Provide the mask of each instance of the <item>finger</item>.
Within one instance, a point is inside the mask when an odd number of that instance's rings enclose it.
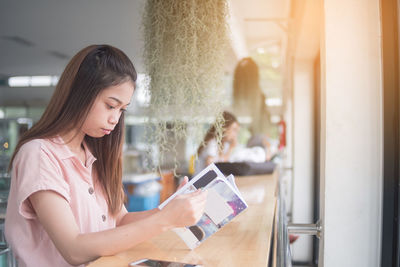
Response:
[[[183,179],[183,180],[180,184],[178,188],[178,190],[184,186],[184,185],[188,183],[188,178],[186,175]]]

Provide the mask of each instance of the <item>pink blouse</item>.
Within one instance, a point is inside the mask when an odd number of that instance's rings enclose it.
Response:
[[[61,255],[38,220],[29,200],[29,196],[40,190],[51,190],[58,193],[68,202],[81,233],[96,232],[116,227],[116,220],[109,213],[106,201],[99,184],[92,173],[92,166],[95,159],[85,144],[86,158],[87,160],[85,166],[70,150],[60,137],[52,139],[35,139],[23,145],[17,154],[13,163],[11,184],[5,223],[5,231],[6,239],[11,246],[20,267],[29,266],[70,266]]]

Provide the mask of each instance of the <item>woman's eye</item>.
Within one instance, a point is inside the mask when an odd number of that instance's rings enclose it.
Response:
[[[110,105],[107,104],[107,107],[110,109],[114,109],[114,107]]]
[[[121,111],[120,109],[121,113],[125,113],[126,111],[126,109],[121,109]]]

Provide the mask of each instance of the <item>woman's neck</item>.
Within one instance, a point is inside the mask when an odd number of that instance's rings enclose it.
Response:
[[[61,137],[72,152],[77,153],[81,152],[83,140],[85,136],[85,134],[81,132],[76,133],[78,132],[75,130],[60,135]]]

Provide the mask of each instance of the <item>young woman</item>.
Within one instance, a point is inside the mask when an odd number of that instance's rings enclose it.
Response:
[[[122,151],[124,123],[124,112],[131,99],[135,86],[136,72],[131,62],[125,54],[116,48],[106,45],[92,45],[82,50],[73,57],[62,74],[53,96],[41,119],[21,138],[11,160],[12,178],[5,227],[6,238],[13,250],[19,266],[67,266],[85,264],[101,256],[110,255],[132,247],[137,244],[171,228],[192,225],[198,221],[203,211],[206,199],[206,192],[198,191],[188,195],[178,196],[162,210],[155,209],[143,212],[128,213],[123,204],[124,195],[122,184]]]
[[[195,164],[195,173],[198,173],[208,165],[214,162],[224,162],[229,161],[233,151],[237,144],[237,138],[240,127],[239,123],[234,115],[224,110],[223,115],[224,122],[222,126],[223,130],[223,136],[221,141],[221,145],[218,145],[216,139],[216,128],[215,124],[210,127],[206,134],[202,143],[197,150],[198,158]]]

